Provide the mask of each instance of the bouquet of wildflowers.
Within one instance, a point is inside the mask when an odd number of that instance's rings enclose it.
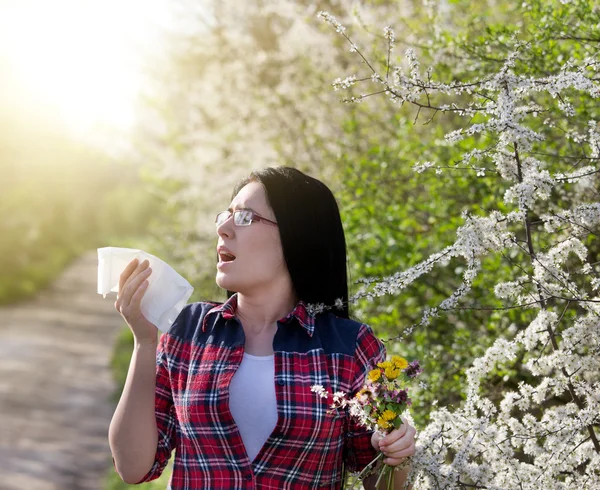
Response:
[[[364,386],[353,398],[348,399],[345,393],[337,392],[331,395],[320,385],[315,385],[310,389],[319,396],[332,399],[331,409],[348,408],[350,415],[356,418],[361,425],[373,430],[386,434],[402,425],[401,413],[412,403],[406,386],[422,372],[418,359],[410,362],[399,356],[392,356],[391,359],[377,364],[376,368],[369,372]],[[381,481],[387,481],[387,489],[393,488],[394,468],[384,464],[379,473],[375,488],[379,488]],[[360,481],[374,466],[378,460],[383,458],[384,453],[382,452],[360,472],[356,481]]]

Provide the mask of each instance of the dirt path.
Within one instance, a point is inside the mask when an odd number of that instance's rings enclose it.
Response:
[[[114,386],[109,369],[112,347],[117,334],[124,324],[113,305],[116,297],[113,293],[105,299],[96,293],[97,255],[95,250],[75,261],[52,286],[30,301],[9,307],[0,307],[0,490],[100,490],[110,460],[107,433],[113,409],[109,399]]]

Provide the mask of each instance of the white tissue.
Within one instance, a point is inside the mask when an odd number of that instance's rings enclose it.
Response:
[[[141,250],[136,249],[113,247],[98,248],[98,279],[97,292],[105,297],[110,292],[118,292],[120,275],[132,259],[137,258],[140,263],[148,259],[152,272],[148,278],[149,283],[140,305],[142,314],[162,332],[166,332],[184,307],[193,292],[193,286],[166,263],[158,258]]]

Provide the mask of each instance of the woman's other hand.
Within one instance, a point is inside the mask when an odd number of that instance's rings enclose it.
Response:
[[[400,465],[406,458],[415,455],[415,440],[416,430],[402,418],[403,423],[399,428],[392,431],[384,437],[379,432],[374,432],[371,439],[372,444],[375,449],[380,450],[384,453],[383,463],[392,466]]]

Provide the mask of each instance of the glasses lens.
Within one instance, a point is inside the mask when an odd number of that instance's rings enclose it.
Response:
[[[227,220],[230,215],[229,211],[223,211],[216,216],[216,218],[215,222],[217,226],[220,226],[223,222]]]
[[[236,225],[241,226],[247,226],[251,224],[252,222],[253,214],[251,211],[245,210],[239,210],[234,212],[234,221]]]

